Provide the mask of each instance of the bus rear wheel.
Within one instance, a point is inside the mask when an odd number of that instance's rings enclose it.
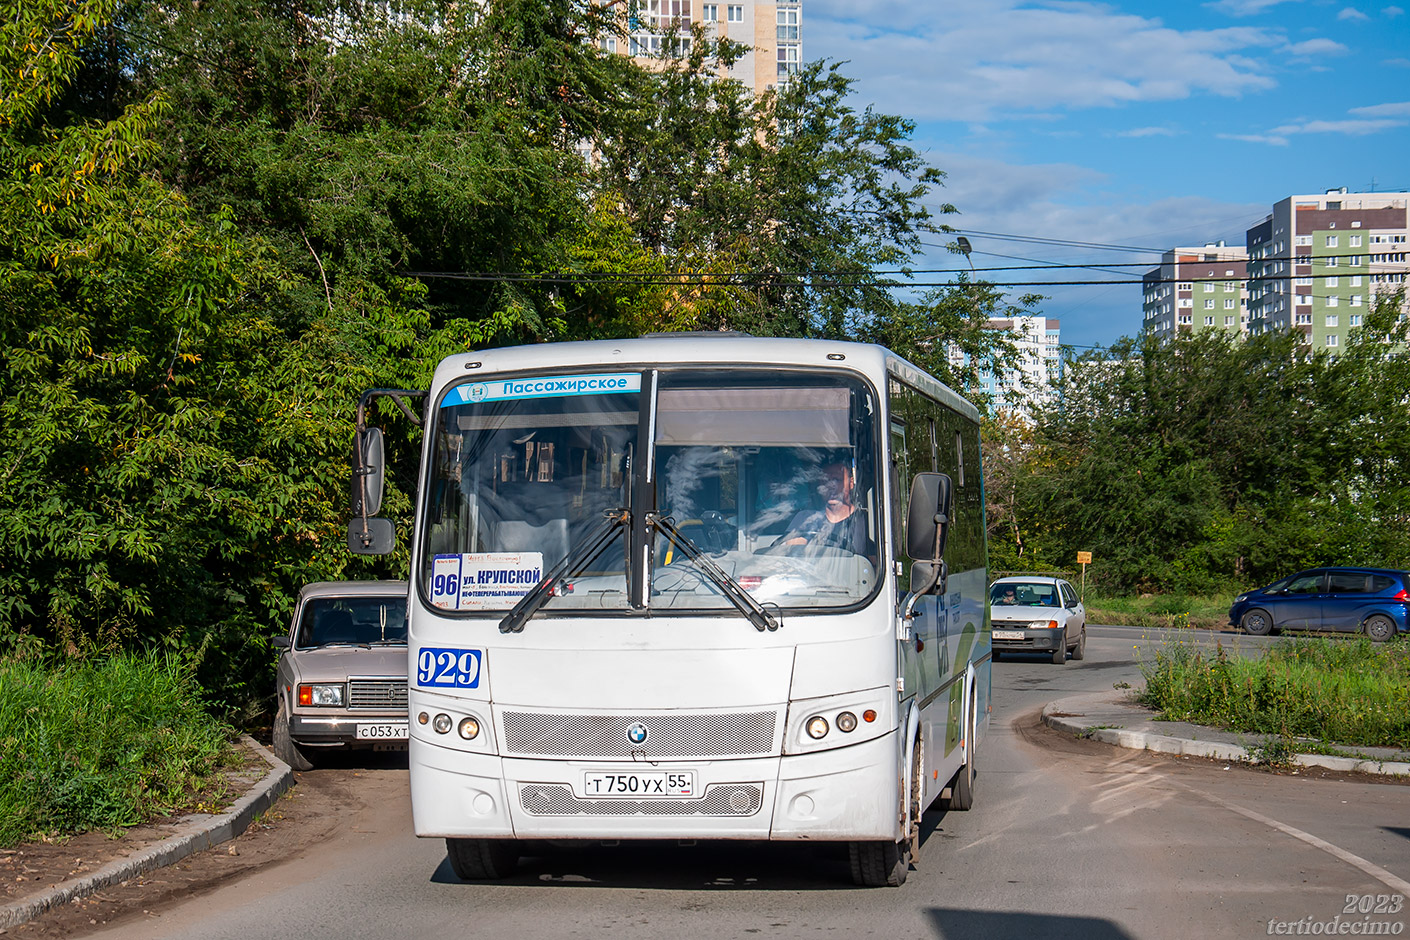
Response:
[[[464,881],[495,880],[510,877],[518,867],[519,847],[515,840],[506,840],[447,838],[447,854],[452,869],[458,878]]]

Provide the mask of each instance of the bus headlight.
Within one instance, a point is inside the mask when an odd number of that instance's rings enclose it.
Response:
[[[857,726],[857,718],[851,711],[843,711],[837,717],[836,721],[838,729],[845,733],[853,731]]]
[[[478,720],[473,717],[465,717],[459,723],[457,729],[460,736],[466,740],[472,740],[478,736],[480,732],[480,725]]]
[[[432,726],[436,733],[443,734],[448,733],[452,725],[452,719],[450,715],[444,713],[440,713],[435,716],[432,722]]]
[[[810,718],[806,725],[806,730],[808,735],[815,740],[821,739],[827,735],[829,729],[829,725],[826,719],[821,716],[815,716]]]

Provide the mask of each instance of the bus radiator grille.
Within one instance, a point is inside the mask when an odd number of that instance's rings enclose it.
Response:
[[[569,786],[554,784],[525,784],[520,787],[521,806],[528,814],[536,816],[568,816],[579,815],[602,816],[749,816],[758,812],[762,803],[762,786],[755,784],[713,785],[707,788],[703,798],[696,800],[667,799],[649,800],[621,799],[583,799],[576,797]]]
[[[778,717],[774,711],[714,714],[623,715],[553,714],[510,711],[504,713],[504,755],[527,757],[568,757],[590,759],[623,758],[672,759],[769,756],[776,752],[775,735]],[[643,744],[633,744],[627,733],[637,723],[645,726],[649,735]]]

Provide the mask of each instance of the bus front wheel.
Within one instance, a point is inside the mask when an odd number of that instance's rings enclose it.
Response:
[[[518,844],[513,840],[472,839],[462,838],[447,838],[447,855],[452,869],[457,877],[464,881],[496,880],[505,878],[513,874],[517,867],[519,856]]]

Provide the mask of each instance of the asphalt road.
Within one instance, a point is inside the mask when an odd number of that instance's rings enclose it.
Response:
[[[1086,662],[1055,666],[1044,657],[1009,657],[995,666],[994,724],[980,763],[975,809],[967,813],[929,814],[921,859],[901,889],[861,889],[850,886],[845,855],[816,846],[739,844],[566,849],[526,861],[517,878],[497,884],[460,884],[448,868],[443,842],[412,837],[404,770],[361,770],[365,785],[386,791],[327,841],[300,856],[95,936],[117,938],[307,938],[464,937],[489,938],[910,937],[1087,938],[1247,937],[1323,933],[1350,920],[1356,933],[1410,934],[1404,886],[1410,879],[1410,786],[1371,781],[1282,776],[1229,765],[1126,751],[1054,733],[1038,724],[1037,711],[1050,700],[1139,680],[1139,649],[1168,639],[1153,631],[1098,627],[1090,632]],[[1219,640],[1254,655],[1269,641],[1223,635]]]

